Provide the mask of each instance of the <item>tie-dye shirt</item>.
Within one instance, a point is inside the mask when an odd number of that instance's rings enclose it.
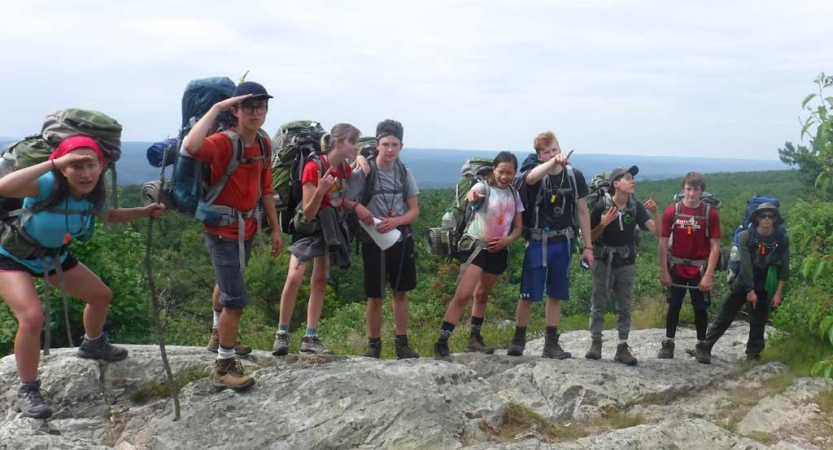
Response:
[[[482,203],[476,211],[467,231],[469,235],[481,241],[489,241],[494,238],[507,236],[510,231],[515,215],[524,211],[524,207],[516,191],[509,187],[502,189],[480,182],[475,185],[476,191],[484,195],[489,188],[488,204]]]

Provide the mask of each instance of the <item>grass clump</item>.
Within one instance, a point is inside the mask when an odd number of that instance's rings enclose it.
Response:
[[[170,388],[167,382],[152,383],[144,388],[134,391],[129,397],[132,403],[140,405],[145,404],[155,399],[168,398],[172,395]],[[202,379],[207,378],[211,376],[211,371],[206,367],[190,367],[175,374],[174,378],[178,388],[179,389],[192,382]]]

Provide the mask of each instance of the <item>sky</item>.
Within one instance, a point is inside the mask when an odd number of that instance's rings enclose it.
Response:
[[[389,117],[400,121],[405,127],[404,147],[526,151],[540,131],[554,130],[563,148],[588,153],[775,159],[784,141],[799,141],[801,100],[816,89],[813,80],[820,72],[833,73],[832,1],[530,1],[518,0],[322,1],[316,0],[244,1],[67,1],[3,0],[0,48],[0,136],[17,137],[37,133],[47,113],[69,107],[95,109],[113,116],[124,125],[123,140],[153,141],[177,134],[183,88],[192,79],[225,75],[236,81],[248,70],[247,80],[261,82],[273,96],[264,128],[272,135],[281,123],[299,119],[318,120],[328,127],[346,121],[373,136],[376,123]]]

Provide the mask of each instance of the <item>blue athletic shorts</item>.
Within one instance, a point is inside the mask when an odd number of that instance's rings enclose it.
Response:
[[[547,267],[543,267],[541,241],[530,241],[525,251],[521,288],[520,300],[535,301],[541,301],[544,296],[544,288],[546,284],[546,295],[551,298],[565,301],[569,299],[569,276],[571,260],[571,253],[566,240],[555,242],[549,242],[547,246],[548,253],[547,258]]]

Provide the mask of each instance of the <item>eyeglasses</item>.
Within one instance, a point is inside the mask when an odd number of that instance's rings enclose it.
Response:
[[[776,216],[773,214],[761,214],[759,217],[762,219],[768,219],[772,220],[775,219]]]
[[[248,114],[263,113],[268,111],[268,103],[253,104],[249,104],[243,103],[238,106],[246,113]]]

